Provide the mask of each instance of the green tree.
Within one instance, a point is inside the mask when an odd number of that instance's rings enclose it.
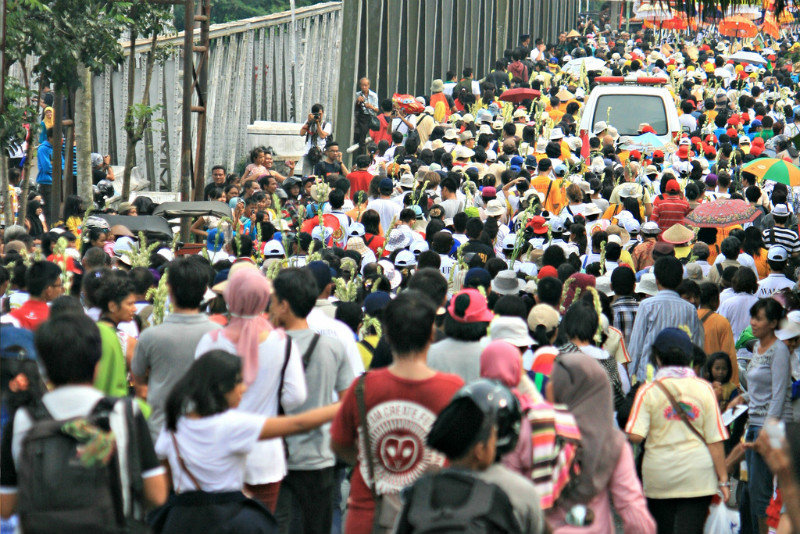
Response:
[[[211,24],[229,22],[247,18],[263,16],[289,10],[290,0],[212,0]],[[183,6],[176,6],[174,12],[174,23],[177,30],[183,31],[184,13]],[[296,7],[302,7],[319,3],[328,0],[296,0]]]

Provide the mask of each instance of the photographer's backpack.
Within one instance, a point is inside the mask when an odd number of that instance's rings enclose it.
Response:
[[[34,533],[66,533],[115,534],[126,531],[123,511],[116,439],[109,425],[109,417],[118,399],[102,397],[88,416],[56,421],[41,402],[27,410],[32,420],[32,426],[23,440],[18,466],[18,513],[23,531]]]

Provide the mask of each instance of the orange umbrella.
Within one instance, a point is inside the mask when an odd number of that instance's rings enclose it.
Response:
[[[722,20],[719,24],[718,29],[720,34],[730,37],[755,37],[758,33],[758,29],[753,22],[744,17],[739,15],[735,15]]]
[[[790,24],[794,22],[795,18],[792,13],[784,9],[778,17],[778,21],[781,25],[786,24]]]
[[[776,39],[780,37],[780,30],[773,13],[768,13],[765,17],[763,24],[761,26],[761,31],[771,36]]]
[[[657,24],[661,29],[670,30],[685,30],[688,26],[686,18],[678,17],[677,16],[667,20],[666,20]]]

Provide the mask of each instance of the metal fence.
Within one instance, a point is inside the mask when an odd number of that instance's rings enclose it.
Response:
[[[337,139],[350,141],[352,134],[353,99],[358,78],[366,75],[381,99],[395,92],[419,95],[428,94],[432,79],[443,78],[448,69],[460,73],[465,66],[473,67],[478,78],[492,69],[495,60],[503,55],[505,49],[518,46],[520,35],[529,34],[534,38],[542,37],[546,42],[554,42],[559,32],[566,31],[574,26],[578,12],[578,0],[343,0],[342,34],[356,38],[343,41],[335,130]]]
[[[255,121],[303,122],[313,103],[321,102],[334,122],[335,138],[345,143],[352,137],[353,99],[358,76],[369,76],[381,99],[395,92],[427,95],[432,79],[444,77],[444,72],[470,66],[482,77],[506,48],[518,45],[520,35],[527,33],[550,42],[574,25],[578,10],[578,0],[345,0],[318,4],[288,12],[214,25],[210,27],[210,39],[205,170],[219,163],[232,172],[248,157],[247,126]],[[150,183],[149,189],[178,191],[180,180],[180,157],[182,86],[182,34],[159,37],[159,46],[166,51],[166,59],[155,64],[150,91],[150,105],[160,105],[154,124],[136,148],[136,163],[141,177]],[[92,133],[94,150],[111,156],[113,164],[125,162],[126,140],[123,123],[127,99],[128,73],[127,60],[117,68],[110,68],[93,79],[94,112]],[[126,55],[136,54],[135,102],[140,103],[145,81],[145,65],[150,39],[139,39],[132,52],[130,43],[123,43]]]
[[[211,26],[207,114],[206,169],[221,163],[231,172],[248,156],[246,127],[256,120],[301,122],[313,102],[322,102],[327,109],[333,109],[338,76],[338,61],[341,33],[341,2],[329,2],[295,10],[295,23],[288,12]],[[136,162],[141,174],[154,187],[176,191],[180,181],[180,154],[182,87],[182,34],[159,38],[159,46],[175,48],[165,61],[155,64],[150,94],[151,105],[162,105],[152,129],[137,147]],[[109,68],[93,80],[95,134],[94,145],[99,152],[111,154],[112,160],[121,163],[125,161],[126,137],[122,126],[127,98],[128,69],[126,65],[118,69]],[[135,101],[140,103],[144,85],[145,62],[150,39],[136,41]],[[125,43],[126,55],[130,53],[130,43]],[[292,63],[296,82],[292,87]]]

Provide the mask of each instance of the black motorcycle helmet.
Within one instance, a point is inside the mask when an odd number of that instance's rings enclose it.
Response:
[[[450,403],[438,416],[432,427],[427,440],[431,447],[440,451],[450,458],[461,458],[473,445],[486,438],[493,425],[497,427],[497,459],[512,451],[516,446],[519,436],[522,416],[519,401],[509,389],[498,381],[487,379],[478,379],[463,387],[454,395]]]

